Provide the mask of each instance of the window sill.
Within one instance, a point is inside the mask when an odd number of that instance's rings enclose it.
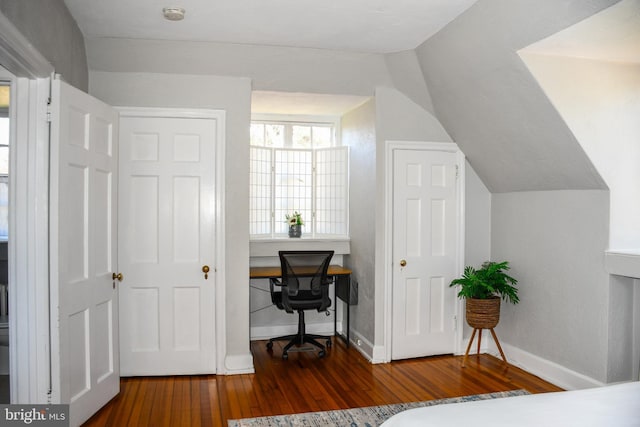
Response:
[[[278,238],[274,238],[254,239],[250,241],[250,257],[277,257],[280,250],[334,250],[336,255],[348,255],[350,252],[350,238],[346,237],[324,238],[318,238],[304,237],[304,235],[300,238],[290,238],[286,237]]]

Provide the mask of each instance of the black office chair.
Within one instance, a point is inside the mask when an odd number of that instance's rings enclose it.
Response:
[[[305,333],[304,310],[316,310],[320,312],[327,311],[331,304],[329,296],[329,288],[330,280],[327,274],[328,268],[334,251],[279,251],[280,256],[282,281],[275,279],[270,279],[270,286],[272,302],[280,309],[291,313],[298,311],[298,330],[296,334],[283,336],[270,339],[267,345],[267,349],[272,349],[274,340],[290,340],[283,350],[282,358],[287,360],[289,349],[294,345],[309,343],[321,349],[318,355],[321,359],[326,353],[325,346],[315,340],[326,339],[326,347],[331,347],[331,337]],[[282,290],[276,290],[277,286]]]

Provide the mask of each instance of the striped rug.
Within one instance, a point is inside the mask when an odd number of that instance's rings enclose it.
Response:
[[[475,395],[418,402],[394,404],[350,409],[296,414],[249,418],[228,421],[228,427],[328,427],[332,426],[339,427],[373,427],[378,426],[393,415],[408,409],[444,404],[492,399],[530,394],[525,390],[509,391]]]

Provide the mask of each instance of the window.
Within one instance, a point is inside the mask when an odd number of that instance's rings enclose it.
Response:
[[[252,237],[282,237],[287,235],[288,225],[285,221],[286,215],[296,211],[301,213],[305,224],[303,235],[319,238],[333,236],[347,237],[348,230],[348,147],[335,146],[336,123],[264,121],[252,122],[250,134],[250,233]]]

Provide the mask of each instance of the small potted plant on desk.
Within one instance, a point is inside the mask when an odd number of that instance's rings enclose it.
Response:
[[[288,234],[290,238],[300,238],[302,232],[301,228],[304,224],[302,218],[301,213],[296,211],[292,214],[286,214],[286,221],[289,225],[289,229]]]
[[[452,281],[450,286],[460,286],[458,297],[466,299],[466,322],[474,329],[471,337],[462,363],[464,368],[475,335],[479,331],[478,342],[478,354],[480,351],[482,329],[489,329],[497,346],[505,364],[507,361],[494,330],[499,321],[500,315],[500,303],[501,299],[514,304],[519,303],[518,289],[515,287],[518,281],[505,272],[510,269],[507,261],[497,263],[488,261],[482,264],[480,270],[470,266],[465,267],[463,276]]]

